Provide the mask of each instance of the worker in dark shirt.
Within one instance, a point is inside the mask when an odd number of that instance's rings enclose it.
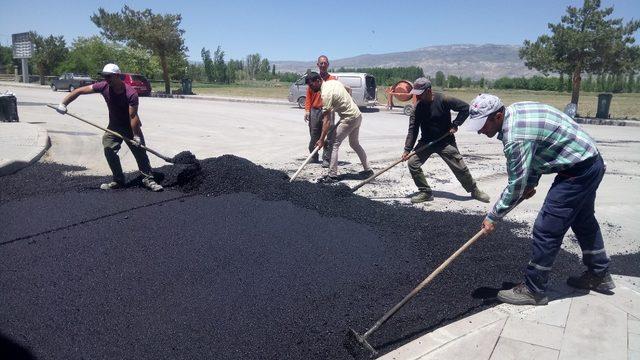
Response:
[[[142,129],[142,125],[138,113],[138,96],[135,89],[122,81],[121,72],[118,66],[114,64],[106,64],[101,73],[104,80],[91,85],[78,88],[66,96],[58,106],[57,111],[62,114],[67,113],[67,106],[79,96],[88,94],[101,93],[107,105],[109,112],[109,123],[107,129],[114,131],[131,140],[126,143],[135,158],[139,169],[143,176],[142,182],[143,186],[154,192],[163,190],[162,186],[156,183],[153,177],[149,159],[145,151],[139,146],[145,144]],[[113,176],[112,181],[103,184],[99,187],[104,190],[109,190],[124,187],[125,181],[118,153],[124,140],[106,131],[102,139],[104,153]]]
[[[419,193],[411,198],[411,203],[419,203],[433,200],[432,191],[426,179],[421,167],[432,154],[436,153],[445,161],[463,187],[475,199],[486,203],[490,202],[490,197],[484,192],[478,189],[477,185],[458,150],[455,140],[454,134],[459,126],[463,124],[469,114],[469,105],[461,100],[432,92],[431,83],[427,78],[422,77],[416,80],[410,93],[417,96],[418,100],[411,116],[402,159],[408,161],[408,167],[415,184],[419,188]],[[422,149],[424,145],[437,139],[446,134],[451,134],[432,146]],[[410,153],[414,148],[418,134],[420,130],[421,137],[416,146],[417,153],[410,157]],[[451,119],[451,110],[459,112],[453,123]]]

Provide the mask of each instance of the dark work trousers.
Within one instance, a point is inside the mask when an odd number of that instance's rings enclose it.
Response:
[[[428,159],[434,153],[438,154],[442,159],[446,163],[467,192],[473,191],[476,186],[475,181],[472,176],[456,146],[455,142],[451,143],[447,143],[437,144],[418,152],[407,161],[410,173],[419,191],[429,193],[433,192],[429,186],[421,167]],[[418,142],[414,149],[418,149],[424,145],[424,142]]]
[[[102,138],[102,142],[104,149],[104,153],[113,175],[113,181],[123,184],[125,180],[118,154],[123,140],[120,138],[106,131]],[[145,151],[136,146],[126,143],[135,158],[139,169],[145,179],[153,179],[152,172],[149,159]],[[144,138],[142,137],[141,141],[144,146]],[[132,134],[122,135],[127,136],[132,136]]]
[[[527,286],[536,293],[544,293],[548,285],[548,276],[561,245],[565,234],[570,227],[573,231],[582,250],[583,263],[591,271],[596,274],[602,274],[608,270],[609,260],[606,254],[600,228],[594,214],[594,206],[596,195],[596,191],[605,173],[605,167],[601,156],[596,157],[586,160],[565,171],[558,173],[545,199],[543,206],[538,215],[533,228],[533,245],[532,258],[525,271],[525,281]]]
[[[309,129],[310,135],[309,150],[310,154],[315,149],[316,143],[319,139],[321,135],[322,131],[322,109],[311,108],[309,116]],[[329,133],[326,140],[325,145],[323,148],[322,159],[324,161],[330,162],[331,158],[331,154],[335,137],[335,131]],[[331,124],[332,126],[334,122],[334,115],[333,113],[330,114]],[[317,154],[313,159],[313,161],[317,162],[319,157]]]

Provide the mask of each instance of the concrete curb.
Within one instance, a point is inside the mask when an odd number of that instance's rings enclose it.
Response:
[[[11,174],[36,162],[44,155],[51,145],[47,130],[37,125],[22,123],[5,123],[11,126],[20,126],[21,128],[16,131],[12,131],[13,135],[17,134],[22,135],[29,133],[27,136],[15,136],[15,140],[23,140],[31,138],[33,140],[26,144],[20,144],[18,141],[8,142],[0,140],[0,155],[12,157],[8,159],[0,158],[0,177]],[[7,125],[0,123],[0,128]]]
[[[276,99],[268,98],[241,98],[229,97],[213,96],[197,95],[193,95],[171,94],[172,95],[154,93],[150,97],[164,98],[183,99],[188,99],[208,101],[220,101],[231,102],[250,103],[265,104],[282,105],[286,105],[297,106],[296,102],[295,104],[288,101]]]
[[[600,125],[617,126],[627,126],[640,127],[640,121],[628,120],[610,119],[588,118],[574,118],[575,121],[580,124]]]
[[[45,84],[46,85],[43,85],[32,83],[27,84],[15,82],[0,81],[0,86],[14,87],[29,88],[35,88],[50,89],[50,86]]]

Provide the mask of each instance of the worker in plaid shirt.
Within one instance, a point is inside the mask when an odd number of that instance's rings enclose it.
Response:
[[[548,276],[566,233],[570,227],[576,236],[583,253],[583,262],[588,268],[581,276],[571,277],[566,282],[572,287],[607,292],[616,287],[608,271],[609,265],[600,228],[594,214],[596,191],[605,173],[605,166],[594,141],[573,119],[551,106],[535,102],[521,102],[505,107],[497,96],[481,93],[470,105],[470,115],[466,125],[467,129],[491,138],[498,134],[498,139],[502,140],[507,161],[508,183],[501,196],[484,220],[482,226],[486,233],[494,232],[497,222],[521,201],[533,196],[541,174],[558,173],[533,226],[533,254],[525,272],[525,281],[512,289],[500,291],[497,298],[504,302],[519,305],[544,305],[549,301],[545,294],[548,284]]]

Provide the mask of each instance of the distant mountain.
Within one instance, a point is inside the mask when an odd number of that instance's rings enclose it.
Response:
[[[457,45],[431,46],[410,51],[384,54],[366,54],[344,59],[330,59],[331,67],[335,69],[342,67],[354,68],[361,67],[377,67],[418,66],[423,68],[425,74],[434,76],[437,71],[441,71],[447,75],[453,75],[478,79],[482,77],[489,79],[494,79],[506,76],[512,77],[521,76],[532,76],[540,73],[536,71],[528,69],[518,55],[519,45],[503,45],[487,44],[481,45],[461,44]],[[297,61],[273,61],[277,70],[283,72],[288,71],[302,73],[309,69],[317,69],[314,61],[305,62]]]

